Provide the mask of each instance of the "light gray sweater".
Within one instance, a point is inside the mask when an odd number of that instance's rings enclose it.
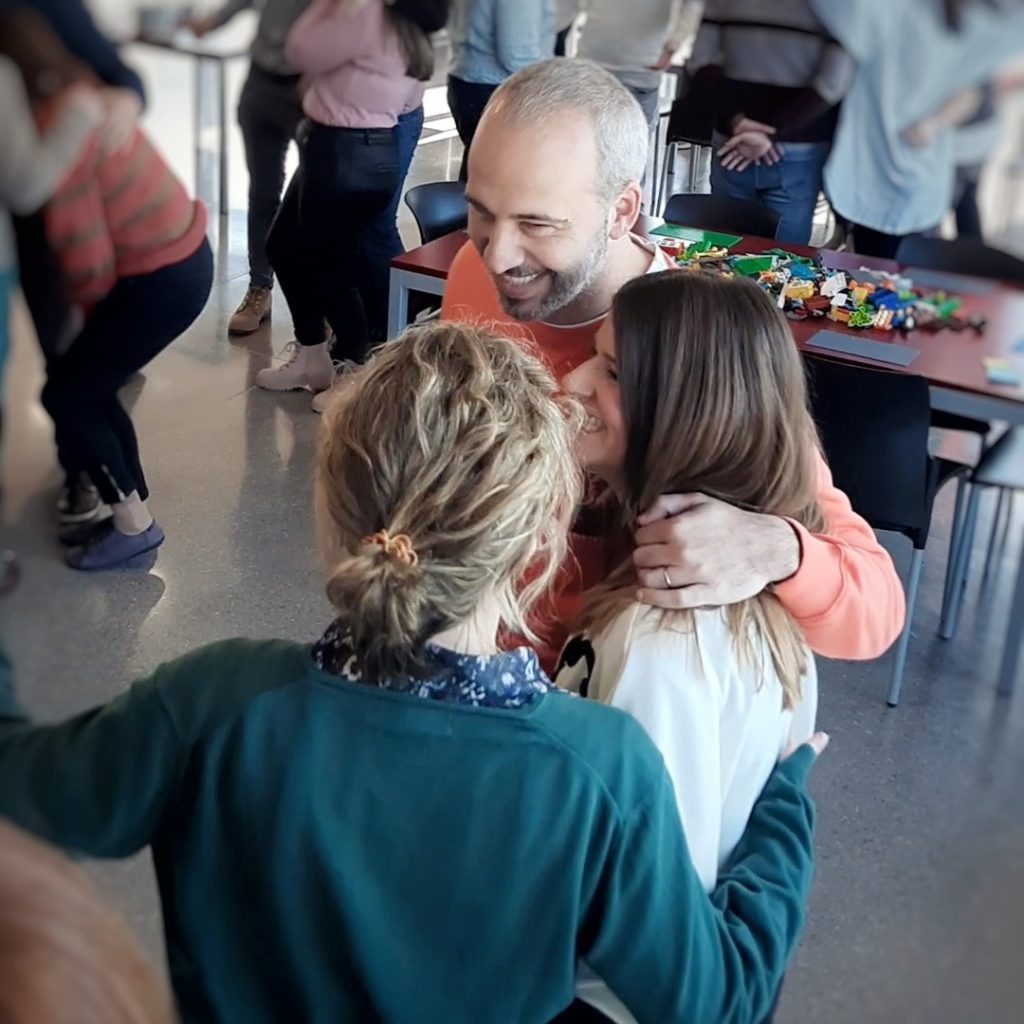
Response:
[[[9,213],[25,215],[35,212],[45,203],[76,163],[86,141],[97,125],[95,117],[83,107],[70,103],[64,105],[55,121],[43,136],[38,133],[21,76],[15,65],[7,57],[0,57],[0,124],[3,134],[3,144],[0,148],[0,272],[9,270],[15,265],[16,253]]]
[[[658,88],[662,73],[651,69],[667,46],[676,51],[693,30],[702,6],[697,0],[586,0],[580,4],[588,16],[580,34],[578,56],[593,60],[607,68],[628,87],[639,89]]]

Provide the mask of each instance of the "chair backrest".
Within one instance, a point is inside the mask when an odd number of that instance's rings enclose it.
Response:
[[[897,261],[907,266],[1002,280],[1024,285],[1024,262],[1010,254],[973,239],[949,240],[916,235],[904,238],[897,252]]]
[[[683,143],[708,147],[712,146],[713,142],[715,113],[713,107],[700,102],[694,102],[694,98],[685,91],[674,100],[667,125],[666,144]]]
[[[928,445],[931,412],[928,385],[922,377],[842,364],[825,358],[807,357],[812,411],[835,484],[847,494],[855,511],[877,529],[894,530],[910,537],[919,548],[924,546],[931,518],[934,491]]]
[[[728,197],[694,193],[672,195],[665,206],[664,218],[667,222],[683,226],[747,235],[754,235],[767,238],[775,238],[780,218],[779,212],[756,202]]]
[[[420,232],[423,245],[468,225],[468,208],[465,197],[465,183],[444,181],[424,184],[409,189],[405,195],[405,202],[413,214]]]

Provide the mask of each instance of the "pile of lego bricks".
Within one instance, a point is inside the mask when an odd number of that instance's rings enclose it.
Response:
[[[826,269],[820,257],[805,257],[777,248],[764,253],[730,255],[727,251],[706,243],[697,243],[670,251],[679,266],[745,276],[756,280],[775,300],[790,319],[826,318],[856,329],[898,330],[985,329],[985,318],[979,314],[967,315],[961,312],[961,299],[942,291],[927,291],[916,286],[909,277],[863,268],[855,273]]]

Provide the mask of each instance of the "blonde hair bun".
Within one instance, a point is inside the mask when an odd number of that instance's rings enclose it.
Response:
[[[527,635],[526,612],[549,586],[565,553],[568,528],[582,489],[572,446],[578,416],[543,365],[515,342],[488,330],[461,324],[441,323],[413,329],[379,349],[367,365],[350,377],[325,418],[316,482],[319,535],[330,570],[326,593],[349,634],[363,674],[382,677],[423,673],[426,641],[470,617],[488,594],[500,600],[505,625]]]

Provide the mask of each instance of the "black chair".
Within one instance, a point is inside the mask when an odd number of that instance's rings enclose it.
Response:
[[[689,179],[686,191],[694,194],[697,190],[698,169],[704,153],[713,148],[715,109],[714,97],[710,97],[705,90],[694,89],[692,77],[683,72],[677,75],[677,92],[667,119],[663,165],[661,173],[655,175],[656,185],[654,212],[660,212],[663,198],[668,192],[675,169],[675,159],[681,145],[689,149]]]
[[[422,243],[428,243],[467,226],[468,220],[468,208],[465,197],[465,183],[444,181],[428,183],[413,187],[406,192],[405,201],[412,213],[419,229]]]
[[[896,650],[888,698],[889,706],[896,707],[899,699],[924,556],[936,496],[945,482],[967,473],[971,467],[929,455],[931,410],[928,383],[921,377],[841,364],[825,359],[808,357],[812,409],[835,484],[847,494],[854,508],[874,529],[898,532],[912,541],[914,551],[908,584],[906,622]],[[951,552],[955,550],[961,524],[954,522]]]
[[[707,194],[674,194],[667,202],[663,216],[666,222],[684,226],[743,235],[751,235],[775,239],[780,217],[778,212],[757,202]]]
[[[1024,285],[1024,261],[1010,254],[973,239],[949,240],[912,234],[902,241],[897,252],[896,260],[903,265],[957,274],[1001,280]]]

